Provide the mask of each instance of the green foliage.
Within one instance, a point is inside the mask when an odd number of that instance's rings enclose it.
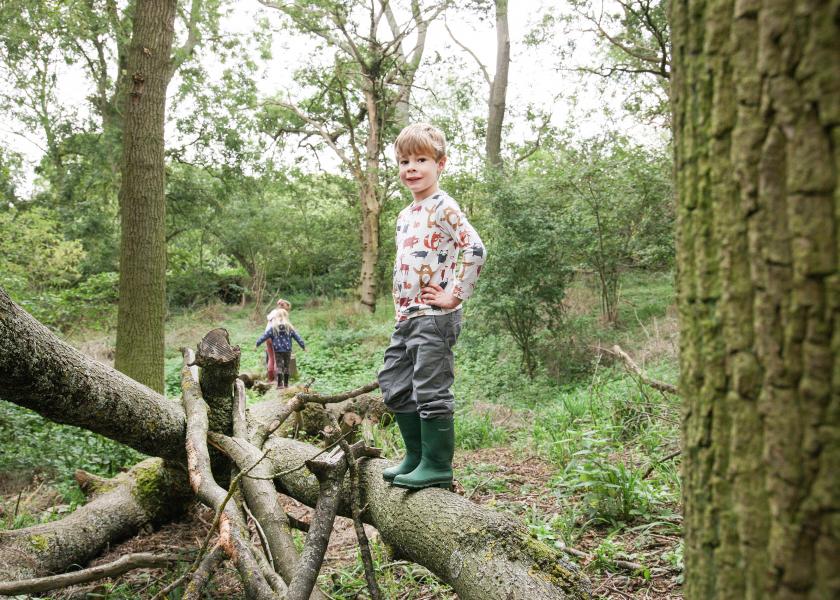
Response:
[[[666,127],[670,121],[670,110],[668,102],[668,85],[671,68],[671,58],[670,29],[667,16],[668,3],[660,0],[630,0],[615,6],[614,10],[600,10],[585,0],[573,0],[567,4],[571,11],[560,16],[570,26],[565,36],[571,45],[575,39],[580,44],[581,33],[593,36],[597,51],[592,53],[586,65],[580,68],[584,73],[592,74],[619,84],[625,95],[624,108],[645,124],[655,123]]]
[[[672,233],[674,216],[670,179],[670,159],[664,154],[631,143],[623,137],[610,132],[600,137],[583,141],[578,147],[566,147],[557,165],[558,189],[568,201],[568,209],[563,215],[566,242],[574,251],[574,261],[595,274],[598,282],[602,317],[609,323],[617,322],[621,272],[631,268],[666,268],[670,266],[674,250]]]
[[[54,487],[69,500],[80,501],[80,495],[73,478],[76,469],[82,469],[103,477],[111,477],[142,459],[143,455],[123,445],[83,429],[54,423],[28,410],[0,400],[0,437],[3,441],[4,452],[0,456],[0,471],[28,471],[34,473],[41,472],[54,483]]]
[[[649,518],[652,509],[658,502],[658,498],[647,482],[642,477],[641,472],[627,467],[623,462],[614,462],[594,457],[587,460],[576,462],[568,474],[574,482],[573,488],[584,493],[584,503],[594,521],[614,525],[630,522],[638,518]]]
[[[28,309],[41,321],[65,332],[80,326],[93,330],[99,329],[110,330],[115,323],[118,291],[118,274],[113,272],[104,272],[89,276],[74,287],[41,293],[36,297],[22,302],[23,306]]]
[[[508,439],[508,433],[505,429],[495,425],[489,413],[476,413],[469,411],[461,411],[456,414],[455,424],[456,432],[455,438],[458,447],[464,449],[473,449],[503,445]]]
[[[549,180],[540,173],[532,171],[492,181],[487,189],[487,201],[493,215],[486,232],[481,232],[487,240],[489,260],[479,281],[478,309],[486,325],[493,325],[509,333],[521,353],[523,368],[531,378],[535,375],[537,366],[535,346],[538,333],[546,327],[550,330],[559,326],[561,318],[562,301],[572,274],[567,249],[563,242],[563,233],[560,227],[563,208],[555,202]]]
[[[53,214],[44,209],[19,210],[15,208],[0,209],[0,230],[16,234],[0,236],[0,270],[14,278],[27,280],[27,291],[36,292],[51,288],[59,288],[75,282],[80,276],[79,267],[84,255],[80,242],[65,240],[61,234],[58,222]]]

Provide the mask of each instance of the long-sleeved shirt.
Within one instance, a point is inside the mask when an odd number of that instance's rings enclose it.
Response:
[[[275,352],[290,352],[292,349],[292,338],[296,341],[301,348],[305,349],[305,344],[301,338],[294,329],[288,329],[281,324],[276,330],[270,327],[265,332],[256,342],[257,347],[267,339],[271,338],[272,347]]]
[[[463,301],[472,295],[486,255],[486,250],[478,234],[467,220],[456,201],[443,191],[439,191],[427,198],[414,201],[400,212],[396,226],[396,256],[393,274],[393,295],[397,321],[427,314],[444,314],[459,309],[443,309],[426,304],[421,299],[421,289],[433,282]],[[460,269],[458,263],[459,253],[461,257]]]

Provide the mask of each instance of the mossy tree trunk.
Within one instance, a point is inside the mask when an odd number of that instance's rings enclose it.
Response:
[[[135,7],[132,39],[128,55],[128,78],[124,108],[122,181],[119,196],[121,220],[120,277],[115,366],[125,374],[159,392],[164,390],[164,338],[166,253],[165,218],[164,133],[166,90],[172,73],[171,54],[174,35],[176,0],[139,0]]]
[[[840,195],[836,177],[840,167],[840,27],[837,2],[752,2],[675,0],[671,5],[673,52],[672,95],[676,185],[678,192],[678,300],[681,329],[681,390],[686,400],[683,430],[686,581],[686,598],[840,598],[840,396],[840,276],[838,270]]]
[[[136,534],[142,527],[167,521],[180,514],[191,496],[184,470],[168,467],[160,458],[150,458],[112,479],[104,481],[92,500],[63,519],[17,530],[0,531],[0,581],[11,581],[45,576],[64,571],[72,565],[84,564],[97,556],[112,544]]]

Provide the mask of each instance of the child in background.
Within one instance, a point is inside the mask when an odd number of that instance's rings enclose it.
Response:
[[[418,489],[429,487],[451,488],[454,447],[454,398],[450,390],[454,380],[453,350],[461,328],[461,302],[472,295],[485,255],[483,243],[454,200],[438,188],[438,179],[446,163],[445,139],[443,133],[431,125],[421,123],[407,126],[394,141],[400,180],[412,192],[413,202],[399,213],[396,228],[397,251],[393,275],[393,294],[397,322],[378,377],[385,404],[393,412],[406,446],[406,457],[399,465],[382,471],[384,479],[399,487]]]
[[[265,358],[268,380],[274,382],[277,374],[276,367],[276,359],[272,344],[267,344],[266,347]],[[267,320],[266,333],[271,327],[271,322],[276,314],[278,309],[285,309],[288,313],[291,309],[291,303],[282,298],[277,300],[276,304],[276,308],[271,311],[267,316]]]
[[[288,387],[290,372],[290,364],[292,345],[290,340],[294,339],[302,350],[306,351],[305,344],[293,327],[289,320],[288,312],[283,308],[276,308],[272,313],[272,318],[265,332],[256,342],[256,348],[265,341],[271,338],[271,345],[276,359],[277,369],[277,388],[282,389]]]

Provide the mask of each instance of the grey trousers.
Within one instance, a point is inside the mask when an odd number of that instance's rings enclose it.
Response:
[[[418,412],[422,419],[452,415],[454,411],[454,398],[450,390],[454,380],[454,361],[452,349],[456,342],[461,328],[461,310],[441,315],[426,315],[408,319],[397,324],[384,355],[384,364],[378,377],[385,404],[392,412],[401,413]]]

